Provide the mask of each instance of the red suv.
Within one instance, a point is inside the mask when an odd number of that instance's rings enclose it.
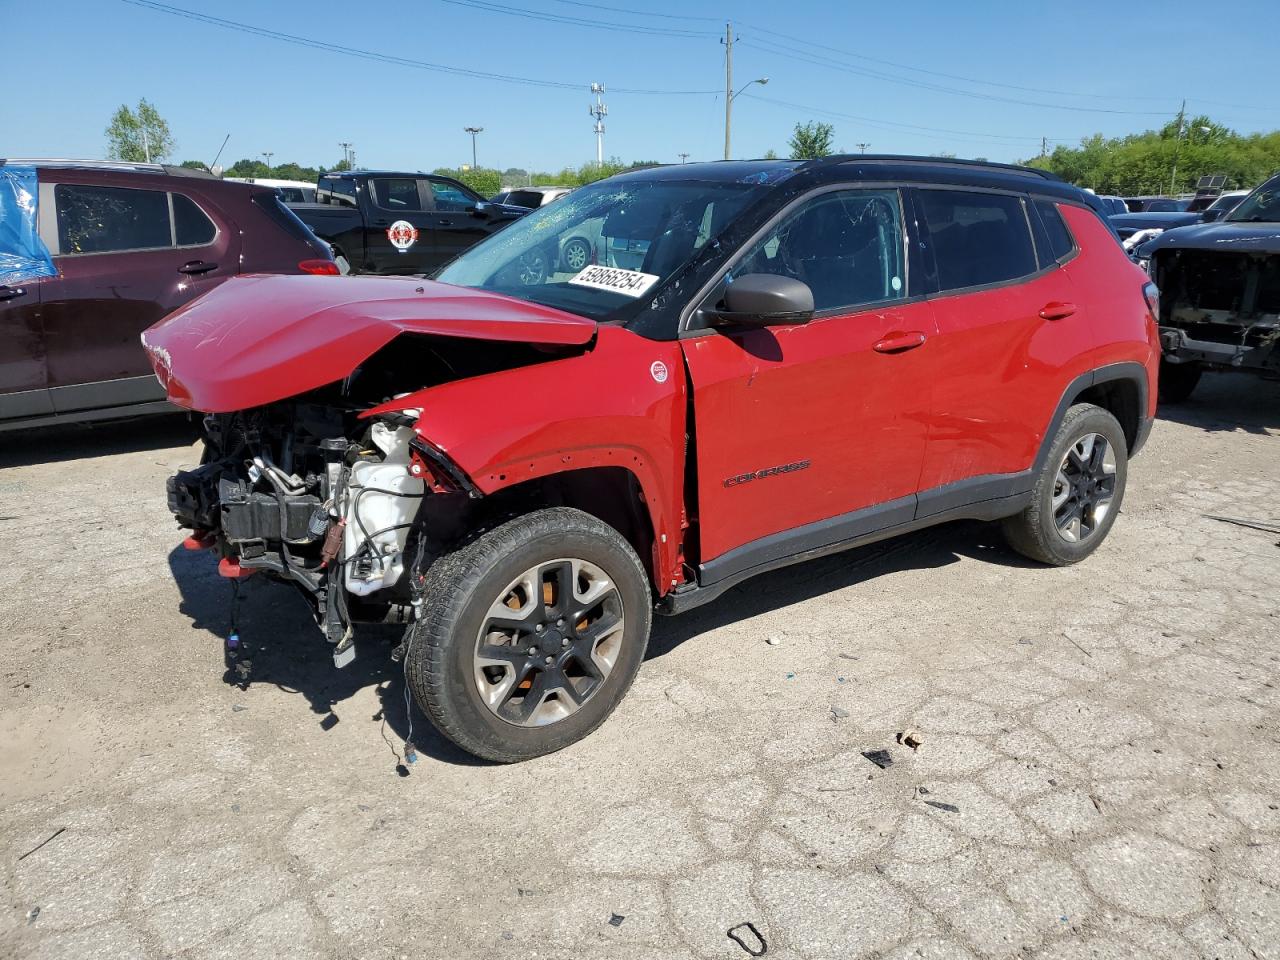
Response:
[[[281,202],[272,188],[222,181],[203,171],[157,165],[83,161],[0,161],[0,221],[30,225],[27,263],[43,261],[43,270],[5,270],[14,263],[13,236],[0,234],[0,335],[6,347],[0,366],[0,430],[172,409],[156,383],[139,342],[140,333],[173,310],[239,273],[338,273],[331,252]]]
[[[1074,564],[1098,548],[1118,516],[1130,458],[1143,443],[1154,417],[1158,360],[1155,290],[1123,251],[1089,195],[1036,170],[957,161],[859,156],[808,161],[725,162],[647,169],[584,187],[467,250],[430,280],[406,278],[262,278],[232,281],[146,332],[153,363],[173,402],[208,414],[205,462],[169,480],[170,508],[192,533],[187,546],[215,549],[223,576],[265,575],[301,589],[341,665],[354,655],[355,624],[397,611],[412,622],[398,651],[418,703],[444,734],[475,755],[508,762],[563,748],[598,726],[626,692],[644,656],[652,612],[680,613],[772,568],[961,517],[1002,521],[1014,548],[1048,565]],[[596,237],[589,264],[535,276],[524,267],[576,235]]]

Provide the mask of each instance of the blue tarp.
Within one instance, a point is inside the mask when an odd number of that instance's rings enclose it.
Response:
[[[9,285],[43,277],[56,276],[56,271],[48,250],[38,234],[37,217],[37,174],[34,167],[3,165],[0,169],[0,285]]]

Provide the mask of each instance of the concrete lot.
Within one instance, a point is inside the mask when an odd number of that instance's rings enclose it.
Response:
[[[1203,518],[1207,512],[1276,522],[1280,515],[1280,388],[1251,379],[1207,378],[1192,403],[1168,411],[1131,473],[1124,513],[1102,552],[1078,567],[1057,571],[1024,564],[983,524],[957,524],[762,578],[681,620],[658,620],[649,659],[628,699],[599,733],[563,753],[519,766],[480,765],[440,741],[414,711],[414,738],[423,754],[407,777],[396,773],[406,722],[401,679],[379,648],[337,673],[299,598],[284,587],[250,581],[243,590],[242,635],[257,648],[247,689],[223,681],[230,590],[208,556],[183,553],[164,504],[163,478],[196,455],[174,420],[0,440],[0,885],[0,957],[201,958],[746,958],[725,932],[751,921],[775,958],[1026,956],[1280,958],[1280,554],[1276,536]],[[882,771],[861,753],[888,748],[895,763]],[[909,727],[924,738],[916,753],[894,742]]]

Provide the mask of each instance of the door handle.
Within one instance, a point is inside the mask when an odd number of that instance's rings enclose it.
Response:
[[[0,286],[0,302],[11,300],[20,297],[25,296],[27,292],[25,288],[17,287]]]
[[[453,220],[443,219],[438,221],[438,226],[445,227],[449,227],[453,225]]]
[[[217,269],[219,264],[198,260],[194,260],[186,263],[178,268],[178,272],[190,275],[197,275],[206,273]]]
[[[878,352],[892,354],[904,352],[918,347],[924,344],[927,338],[926,334],[920,331],[912,331],[910,332],[894,332],[878,341],[873,345],[873,349]]]
[[[1076,310],[1076,305],[1068,302],[1052,301],[1043,306],[1039,312],[1039,316],[1043,319],[1053,321],[1067,318],[1074,314]]]
[[[390,225],[388,220],[382,219],[374,220],[372,225],[380,227],[385,227]]]

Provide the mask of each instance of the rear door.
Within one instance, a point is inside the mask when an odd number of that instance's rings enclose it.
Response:
[[[430,193],[432,201],[433,253],[436,266],[443,265],[488,235],[492,230],[487,222],[474,214],[477,202],[482,202],[480,197],[470,191],[463,185],[449,179],[432,177],[424,182],[424,186]]]
[[[52,402],[47,388],[44,339],[39,312],[40,287],[47,282],[46,278],[0,285],[0,409],[0,420],[34,417],[52,412]]]
[[[935,348],[931,305],[909,288],[907,227],[901,190],[848,187],[824,191],[793,204],[736,256],[725,283],[749,274],[779,274],[803,281],[813,291],[816,314],[805,326],[688,331],[682,341],[692,385],[697,455],[697,505],[706,583],[767,562],[911,520],[925,445]],[[707,298],[710,305],[723,293],[724,283]]]
[[[109,183],[77,181],[75,170],[49,175],[57,181],[41,184],[41,198],[42,228],[59,273],[41,286],[41,307],[49,388],[56,413],[161,400],[165,394],[156,381],[140,343],[140,333],[175,309],[238,272],[239,240],[233,225],[218,221],[190,196],[155,186],[122,186],[120,177]]]
[[[934,382],[928,444],[921,476],[921,516],[944,509],[952,503],[937,489],[967,480],[973,488],[989,481],[996,486],[1029,469],[1064,388],[1074,374],[1070,367],[1087,332],[1087,319],[1067,272],[1047,249],[1038,256],[1031,229],[1042,230],[1029,199],[1013,193],[949,188],[918,188],[914,203],[927,227],[926,261],[931,268],[932,302],[938,327],[937,346],[942,365]]]
[[[424,190],[424,180],[411,177],[370,177],[366,183],[368,198],[366,241],[366,255],[376,266],[376,272],[383,274],[406,275],[426,273],[433,269],[435,261],[432,242],[433,226],[429,192]]]

